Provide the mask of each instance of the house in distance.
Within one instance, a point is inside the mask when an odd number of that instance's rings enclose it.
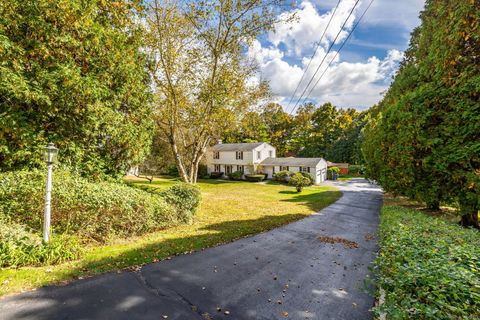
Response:
[[[290,157],[276,158],[276,148],[266,142],[250,143],[222,143],[220,140],[219,143],[211,147],[206,154],[207,168],[209,174],[213,172],[222,172],[226,175],[238,171],[247,174],[263,173],[267,175],[267,179],[271,179],[275,173],[280,171],[303,172],[310,174],[317,185],[326,180],[327,176],[327,161],[322,158],[304,158]]]

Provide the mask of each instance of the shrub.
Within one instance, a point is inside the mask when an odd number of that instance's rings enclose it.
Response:
[[[310,180],[303,175],[299,172],[291,176],[289,183],[289,185],[293,186],[296,188],[297,192],[301,192],[303,189],[305,187],[309,185],[310,185]]]
[[[44,244],[40,235],[34,233],[25,226],[12,222],[8,222],[4,219],[0,219],[0,267],[40,266],[41,265],[54,264],[78,258],[81,254],[80,243],[75,237],[67,235],[55,235],[48,244]]]
[[[210,174],[210,178],[214,179],[218,179],[222,177],[223,177],[224,173],[222,172],[211,172]]]
[[[233,172],[229,174],[228,175],[229,179],[232,180],[242,180],[243,174],[244,173],[240,171],[237,171]]]
[[[162,197],[121,183],[107,182],[92,183],[85,179],[61,170],[55,170],[53,184],[52,209],[52,225],[57,232],[74,234],[84,240],[105,241],[113,237],[124,237],[141,234],[170,226],[185,221],[184,212],[179,212]],[[26,225],[35,230],[40,230],[42,225],[44,187],[45,181],[45,173],[38,171],[20,171],[0,174],[0,213],[6,216],[12,221]]]
[[[348,170],[349,170],[349,174],[354,175],[362,175],[363,173],[363,166],[359,165],[349,165]]]
[[[287,182],[294,173],[289,171],[279,171],[279,172],[274,174],[273,177],[274,180],[283,182]]]
[[[193,222],[193,218],[200,204],[201,199],[201,195],[200,190],[197,186],[185,183],[180,183],[167,189],[160,194],[167,202],[175,207],[177,211],[177,216],[182,222],[191,223]]]
[[[385,303],[373,309],[376,313],[385,312],[388,319],[480,319],[480,237],[478,231],[473,229],[466,229],[441,219],[429,216],[417,211],[400,207],[387,206],[382,209],[380,229],[380,253],[375,261],[376,285],[385,291]]]
[[[338,175],[340,171],[341,170],[337,167],[329,167],[327,170],[327,177],[329,180],[333,180],[334,179],[334,175],[338,176]]]
[[[259,182],[264,180],[265,179],[265,175],[263,174],[247,174],[249,175],[245,175],[246,180],[252,182]]]
[[[178,169],[176,165],[169,165],[165,170],[165,174],[169,176],[175,177],[179,177],[179,173]]]
[[[198,178],[202,178],[206,176],[208,176],[208,172],[207,165],[203,164],[199,164],[198,168],[197,175]]]
[[[306,178],[309,180],[309,184],[307,185],[313,185],[314,183],[315,182],[313,178],[309,173],[305,172],[298,172],[301,174]]]

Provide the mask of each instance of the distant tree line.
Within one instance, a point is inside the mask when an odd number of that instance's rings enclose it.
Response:
[[[371,118],[365,132],[363,148],[368,176],[379,181],[385,190],[424,202],[432,209],[438,209],[441,203],[457,206],[461,213],[463,225],[479,227],[478,214],[480,205],[480,0],[467,1],[429,0],[421,14],[421,24],[413,33],[401,67],[384,99],[371,110]]]

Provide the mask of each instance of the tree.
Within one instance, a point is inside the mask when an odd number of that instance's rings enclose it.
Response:
[[[276,18],[275,7],[284,1],[246,0],[239,1],[227,0],[209,2],[205,1],[192,1],[183,6],[174,1],[160,1],[156,0],[152,2],[147,22],[149,33],[148,50],[154,60],[151,73],[154,82],[158,125],[168,139],[181,177],[184,181],[195,183],[199,163],[209,145],[222,136],[223,132],[233,125],[246,110],[267,94],[267,87],[265,83],[252,84],[247,81],[255,75],[256,66],[248,61],[244,53],[245,46],[263,32],[272,30]]]
[[[148,75],[145,68],[146,60],[140,49],[142,45],[142,28],[136,23],[143,10],[139,0],[94,1],[54,0],[22,1],[13,0],[0,2],[0,131],[0,170],[11,170],[42,165],[42,151],[48,142],[54,142],[60,149],[61,163],[90,176],[122,175],[129,166],[140,161],[148,150],[152,126]]]
[[[479,227],[478,214],[480,207],[480,89],[480,35],[478,31],[480,24],[480,1],[463,1],[453,2],[443,0],[439,1],[428,1],[421,16],[422,24],[412,35],[410,46],[405,59],[389,91],[379,106],[379,112],[374,122],[370,122],[366,135],[364,148],[369,175],[373,172],[386,190],[396,192],[425,202],[429,207],[437,208],[441,202],[458,204],[462,225]]]

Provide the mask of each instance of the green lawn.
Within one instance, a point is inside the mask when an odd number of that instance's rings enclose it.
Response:
[[[363,178],[363,176],[354,175],[350,175],[346,174],[348,175],[340,175],[338,179],[340,181],[348,181],[352,179],[353,178]]]
[[[280,226],[307,216],[333,203],[342,195],[332,187],[309,187],[299,194],[295,192],[293,187],[275,184],[270,184],[208,180],[201,180],[198,184],[202,192],[202,204],[193,224],[170,228],[135,238],[117,240],[107,245],[87,248],[82,259],[54,266],[21,268],[0,270],[0,295],[22,291],[48,284],[65,282],[72,279],[109,271],[124,269],[164,259],[170,256],[181,254],[213,246]],[[129,182],[139,187],[161,190],[178,182],[174,178],[161,178],[149,183],[145,180],[136,179]]]

